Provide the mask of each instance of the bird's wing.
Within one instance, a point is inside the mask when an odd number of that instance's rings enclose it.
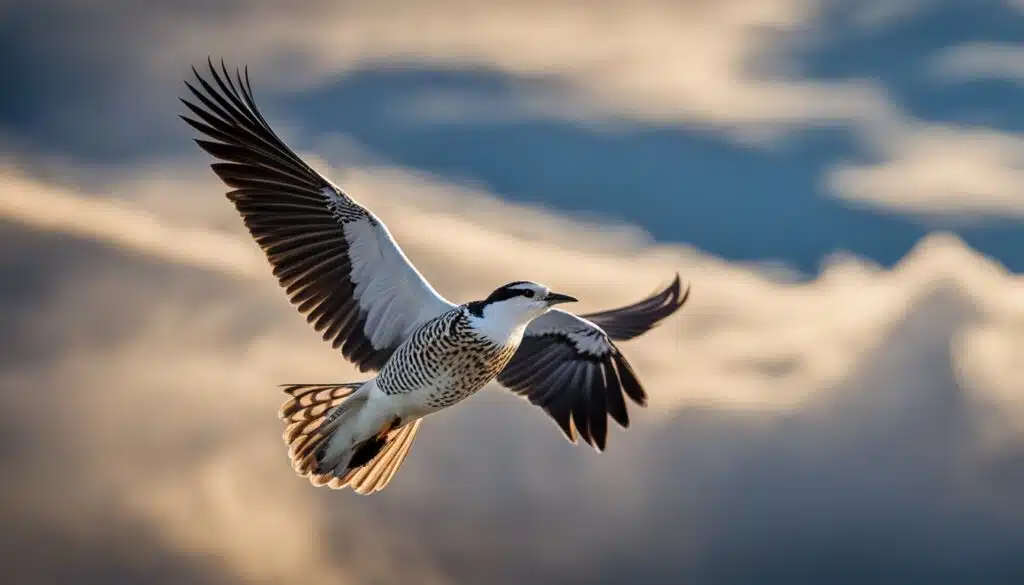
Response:
[[[181,99],[195,117],[180,116],[204,137],[195,142],[219,161],[210,166],[232,191],[227,193],[251,234],[267,256],[274,273],[290,299],[319,333],[362,371],[380,369],[397,346],[421,324],[455,306],[434,290],[407,258],[382,221],[309,166],[276,135],[257,108],[247,74],[236,72],[234,81],[221,63],[222,76],[209,62],[210,82],[193,69],[200,89],[185,82],[198,104]]]
[[[613,341],[635,338],[678,310],[688,298],[689,289],[682,292],[678,275],[667,288],[635,304],[582,316],[555,309],[534,320],[527,328],[521,346],[497,379],[499,383],[544,409],[556,422],[568,439],[575,444],[577,432],[582,440],[599,450],[605,449],[609,416],[624,428],[630,424],[624,395],[639,406],[646,406],[646,392],[629,363]]]

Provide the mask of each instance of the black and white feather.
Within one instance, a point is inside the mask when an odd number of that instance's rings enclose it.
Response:
[[[683,292],[677,275],[668,287],[644,300],[627,306],[581,316],[555,309],[533,320],[526,330],[522,343],[510,362],[498,376],[498,382],[544,409],[556,422],[570,441],[575,442],[577,433],[582,440],[600,450],[605,449],[609,416],[625,429],[630,423],[625,397],[641,407],[646,405],[647,395],[636,374],[613,340],[629,340],[647,331],[680,308],[688,299],[689,289]]]
[[[214,171],[232,190],[227,195],[242,217],[249,232],[264,251],[279,282],[291,300],[319,333],[362,371],[379,370],[400,343],[420,325],[455,306],[439,295],[411,264],[382,221],[298,157],[272,130],[255,105],[248,76],[236,73],[234,82],[222,63],[222,77],[209,62],[213,85],[192,69],[203,92],[191,84],[185,83],[200,105],[181,99],[196,118],[181,117],[208,139],[196,139],[197,144],[220,161],[211,165]]]

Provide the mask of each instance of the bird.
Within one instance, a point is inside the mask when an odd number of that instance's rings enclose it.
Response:
[[[688,300],[690,287],[682,288],[678,272],[668,286],[633,304],[579,316],[557,307],[578,299],[532,281],[513,281],[498,287],[486,297],[457,305],[439,294],[411,262],[381,219],[300,158],[273,130],[257,106],[247,66],[231,75],[222,59],[219,70],[208,57],[208,76],[192,67],[194,81],[184,81],[191,98],[179,98],[189,112],[178,116],[200,135],[193,141],[214,159],[211,170],[231,190],[226,193],[290,301],[321,337],[368,378],[346,383],[281,385],[287,396],[278,414],[285,427],[283,436],[293,470],[313,484],[368,495],[386,488],[406,458],[425,417],[458,404],[493,381],[544,410],[571,443],[586,443],[599,452],[606,449],[609,417],[624,429],[631,423],[625,399],[644,408],[648,396],[632,366],[614,342],[637,338],[676,312]]]

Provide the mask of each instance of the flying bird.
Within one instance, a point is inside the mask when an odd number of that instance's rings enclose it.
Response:
[[[203,136],[195,142],[216,160],[210,167],[231,190],[227,194],[253,238],[262,249],[287,296],[319,334],[362,372],[376,372],[370,379],[350,383],[285,385],[288,398],[278,413],[286,425],[284,436],[293,469],[315,485],[370,494],[387,486],[409,452],[424,417],[462,401],[494,380],[543,409],[573,444],[578,438],[601,452],[606,446],[609,416],[624,429],[630,422],[625,399],[644,407],[648,395],[615,342],[638,337],[675,312],[686,302],[690,288],[682,292],[678,273],[668,287],[632,305],[579,316],[554,307],[578,300],[531,281],[514,281],[499,287],[485,298],[457,305],[442,297],[413,266],[380,218],[306,163],[276,135],[256,105],[247,70],[230,75],[222,60],[219,73],[210,59],[208,79],[192,67],[196,83],[184,82],[195,101],[181,100],[193,116],[179,116]]]

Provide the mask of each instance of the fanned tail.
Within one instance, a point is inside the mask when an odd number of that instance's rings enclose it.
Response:
[[[359,466],[351,466],[343,476],[334,476],[329,478],[327,484],[331,488],[340,489],[347,486],[357,493],[367,495],[385,488],[392,479],[409,452],[419,429],[422,419],[417,420],[387,432],[374,449],[380,449],[367,463]]]
[[[397,419],[368,438],[357,436],[355,429],[360,410],[366,403],[366,396],[358,392],[365,382],[341,384],[295,384],[286,386],[284,391],[292,397],[280,408],[279,417],[287,423],[284,435],[293,467],[300,476],[307,477],[313,485],[341,489],[350,486],[355,492],[365,495],[381,490],[389,483],[409,452],[422,420],[418,419],[403,425]]]

